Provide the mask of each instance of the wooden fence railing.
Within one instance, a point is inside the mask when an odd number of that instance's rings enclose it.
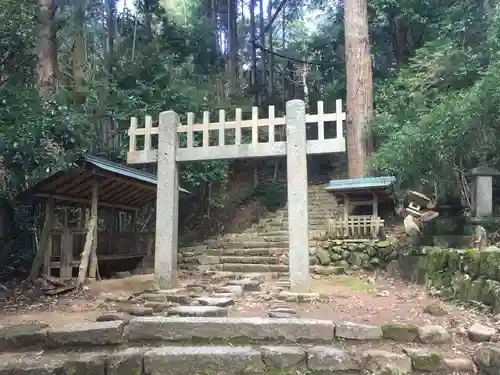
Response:
[[[325,233],[328,238],[335,239],[373,239],[378,238],[384,226],[384,220],[377,216],[362,215],[358,216],[350,216],[347,218],[330,218],[325,221]]]
[[[284,129],[286,122],[286,117],[275,117],[275,106],[268,106],[268,118],[259,118],[258,107],[253,107],[251,119],[243,120],[242,108],[235,108],[235,120],[227,120],[226,111],[221,109],[218,113],[218,121],[212,123],[209,110],[204,112],[202,123],[195,123],[195,113],[187,113],[187,120],[185,124],[178,124],[176,131],[179,137],[178,147],[176,155],[177,162],[191,161],[278,156],[286,156],[286,142],[280,135],[280,129]],[[307,140],[307,154],[321,154],[335,152],[345,152],[345,141],[343,133],[343,123],[346,119],[346,114],[342,108],[342,100],[336,100],[335,113],[324,113],[324,105],[322,101],[317,102],[317,114],[306,114],[305,119],[306,124],[317,124],[317,139]],[[129,149],[127,159],[128,164],[146,163],[156,161],[158,151],[153,143],[152,136],[159,135],[159,126],[155,126],[151,116],[145,116],[144,127],[140,127],[137,117],[132,117],[128,132],[129,138]],[[325,131],[330,123],[335,124],[332,138]],[[142,138],[141,142],[142,147],[138,147],[138,138]],[[246,143],[244,138],[248,138],[250,142]],[[243,133],[249,137],[242,137]],[[181,134],[184,139],[181,143]]]

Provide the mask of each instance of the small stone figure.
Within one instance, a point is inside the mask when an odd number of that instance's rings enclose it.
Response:
[[[419,235],[421,231],[420,224],[417,218],[416,218],[410,214],[405,217],[404,222],[405,231],[408,236],[417,236]]]
[[[479,251],[483,249],[488,246],[488,240],[487,233],[484,227],[477,225],[474,230],[474,235],[472,240],[472,244],[473,248]]]

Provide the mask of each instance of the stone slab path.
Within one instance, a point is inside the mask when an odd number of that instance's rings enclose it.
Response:
[[[287,280],[271,280],[268,274],[240,274],[211,271],[201,275],[184,275],[178,289],[161,290],[151,276],[136,276],[131,278],[95,283],[82,295],[55,299],[49,303],[23,307],[18,314],[4,312],[0,322],[0,374],[135,374],[191,374],[201,370],[205,375],[229,373],[250,369],[259,373],[275,373],[273,369],[300,371],[323,371],[356,374],[408,374],[421,371],[436,374],[476,374],[476,364],[488,375],[500,373],[500,369],[492,359],[500,355],[498,325],[492,318],[480,312],[445,303],[429,295],[420,287],[398,280],[365,274],[312,279],[312,292],[303,294],[290,293]],[[7,357],[2,351],[10,351]]]
[[[203,275],[184,275],[180,288],[172,290],[160,290],[150,276],[136,276],[127,279],[106,281],[94,284],[83,295],[76,298],[62,297],[44,305],[27,306],[18,313],[5,313],[0,319],[0,325],[7,326],[30,322],[48,324],[55,327],[80,322],[130,321],[136,317],[190,317],[195,320],[201,317],[224,318],[257,317],[278,320],[284,320],[292,318],[328,320],[341,325],[348,322],[377,327],[394,322],[415,324],[419,326],[440,326],[452,336],[446,347],[439,347],[439,353],[452,358],[463,356],[470,357],[483,341],[494,342],[498,341],[497,323],[481,312],[441,302],[435,297],[429,296],[421,287],[398,280],[365,274],[312,279],[313,294],[296,295],[287,291],[287,281],[269,280],[269,275],[251,274],[242,275],[229,272],[209,272]],[[426,343],[404,345],[388,341],[381,345],[377,344],[377,349],[399,353],[407,349],[426,349]],[[373,348],[373,342],[356,343],[358,350],[369,350]]]

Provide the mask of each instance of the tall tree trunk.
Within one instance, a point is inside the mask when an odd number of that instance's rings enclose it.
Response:
[[[287,68],[292,64],[291,61],[287,61],[283,63],[282,85],[283,97],[283,105],[285,108],[285,104],[289,97],[288,95],[287,97],[287,74],[288,76]],[[283,9],[282,13],[281,38],[281,50],[285,50],[286,42],[285,36],[286,28],[286,3]]]
[[[367,0],[346,0],[344,13],[345,23],[346,57],[347,99],[347,126],[348,134],[347,138],[348,168],[349,178],[362,178],[365,172],[367,154],[373,150],[373,145],[371,141],[367,141],[365,135],[368,123],[371,119],[373,114],[372,70],[368,31]]]
[[[265,39],[264,28],[265,30],[264,9],[263,0],[259,0],[259,26],[260,40],[260,44],[262,48],[260,49],[261,55],[261,81],[259,87],[259,92],[265,91],[266,89],[267,65],[266,61],[267,55],[266,51],[263,49],[265,46]],[[267,101],[267,95],[263,93],[265,96]]]
[[[37,0],[38,13],[37,18],[40,25],[39,38],[38,59],[37,63],[38,83],[38,87],[40,96],[45,99],[54,99],[58,84],[57,44],[57,39],[56,35],[57,31],[55,17],[57,6],[55,0]]]
[[[234,93],[237,88],[237,70],[238,48],[237,16],[237,5],[236,0],[228,0],[228,64],[229,86],[229,94]]]
[[[268,53],[268,94],[270,98],[273,98],[273,69],[274,60],[273,55],[273,28],[271,24],[268,31],[268,49],[271,53]],[[272,17],[273,9],[272,5],[272,1],[269,1],[267,10],[268,12],[268,22],[270,22]]]
[[[258,80],[257,75],[257,59],[255,42],[256,34],[255,11],[256,0],[250,0],[250,21],[251,33],[252,47],[251,45],[252,51],[252,66],[251,83],[252,89],[255,94],[255,101],[254,105],[258,106],[259,102]]]
[[[145,19],[145,23],[147,34],[149,40],[152,40],[153,36],[152,30],[153,16],[153,11],[152,0],[144,0],[143,6],[144,4]]]
[[[107,68],[109,74],[112,74],[113,67],[114,61],[115,41],[116,35],[116,6],[117,0],[108,0],[107,3],[108,8],[107,11],[107,19],[108,39],[107,37],[108,45],[108,51],[106,64]]]
[[[245,24],[246,26],[245,11],[245,0],[241,0],[241,23],[242,27],[240,27],[240,31],[238,34],[238,46],[244,44],[246,39],[247,34]],[[240,60],[239,67],[240,67],[239,72],[239,78],[242,83],[243,81],[244,75],[243,64],[243,60]]]
[[[106,65],[106,69],[108,73],[108,81],[112,79],[114,62],[114,58],[116,31],[116,0],[107,0],[106,4],[107,6],[107,44]],[[120,146],[119,145],[114,133],[114,122],[112,117],[106,115],[101,120],[101,129],[102,147],[105,149],[114,149]]]
[[[85,11],[83,2],[77,2],[74,8],[74,22],[75,30],[73,34],[73,42],[71,52],[71,60],[73,80],[73,100],[75,104],[82,104],[85,100],[87,92],[85,84],[86,79],[84,67],[85,63],[85,53],[84,30],[84,25]]]

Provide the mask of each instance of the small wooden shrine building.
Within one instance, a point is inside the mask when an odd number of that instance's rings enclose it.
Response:
[[[326,187],[326,190],[334,195],[340,210],[338,217],[329,220],[327,224],[326,230],[329,236],[333,238],[372,238],[381,237],[384,225],[384,221],[379,215],[379,203],[392,199],[392,186],[395,181],[395,177],[390,176],[388,177],[374,177],[354,179],[334,180],[330,181]],[[362,215],[352,215],[351,213],[355,207],[362,207],[365,206],[366,214]]]
[[[374,177],[354,179],[338,180],[331,180],[325,189],[334,195],[339,203],[343,204],[345,217],[349,216],[350,209],[356,206],[371,206],[372,216],[379,216],[379,202],[385,200],[392,199],[392,186],[396,179],[392,176],[386,177]]]
[[[154,253],[154,233],[139,231],[137,227],[137,215],[141,207],[156,200],[156,176],[100,157],[86,156],[78,160],[72,168],[56,173],[18,196],[18,200],[30,199],[45,206],[45,218],[37,252],[30,275],[31,280],[37,278],[41,268],[43,273],[49,276],[53,273],[57,274],[62,278],[72,278],[75,274],[75,268],[79,270],[79,280],[86,277],[95,278],[98,274],[98,266],[107,262],[117,262],[121,260],[130,260],[139,264],[146,257]],[[184,189],[180,189],[182,193],[189,193]]]

